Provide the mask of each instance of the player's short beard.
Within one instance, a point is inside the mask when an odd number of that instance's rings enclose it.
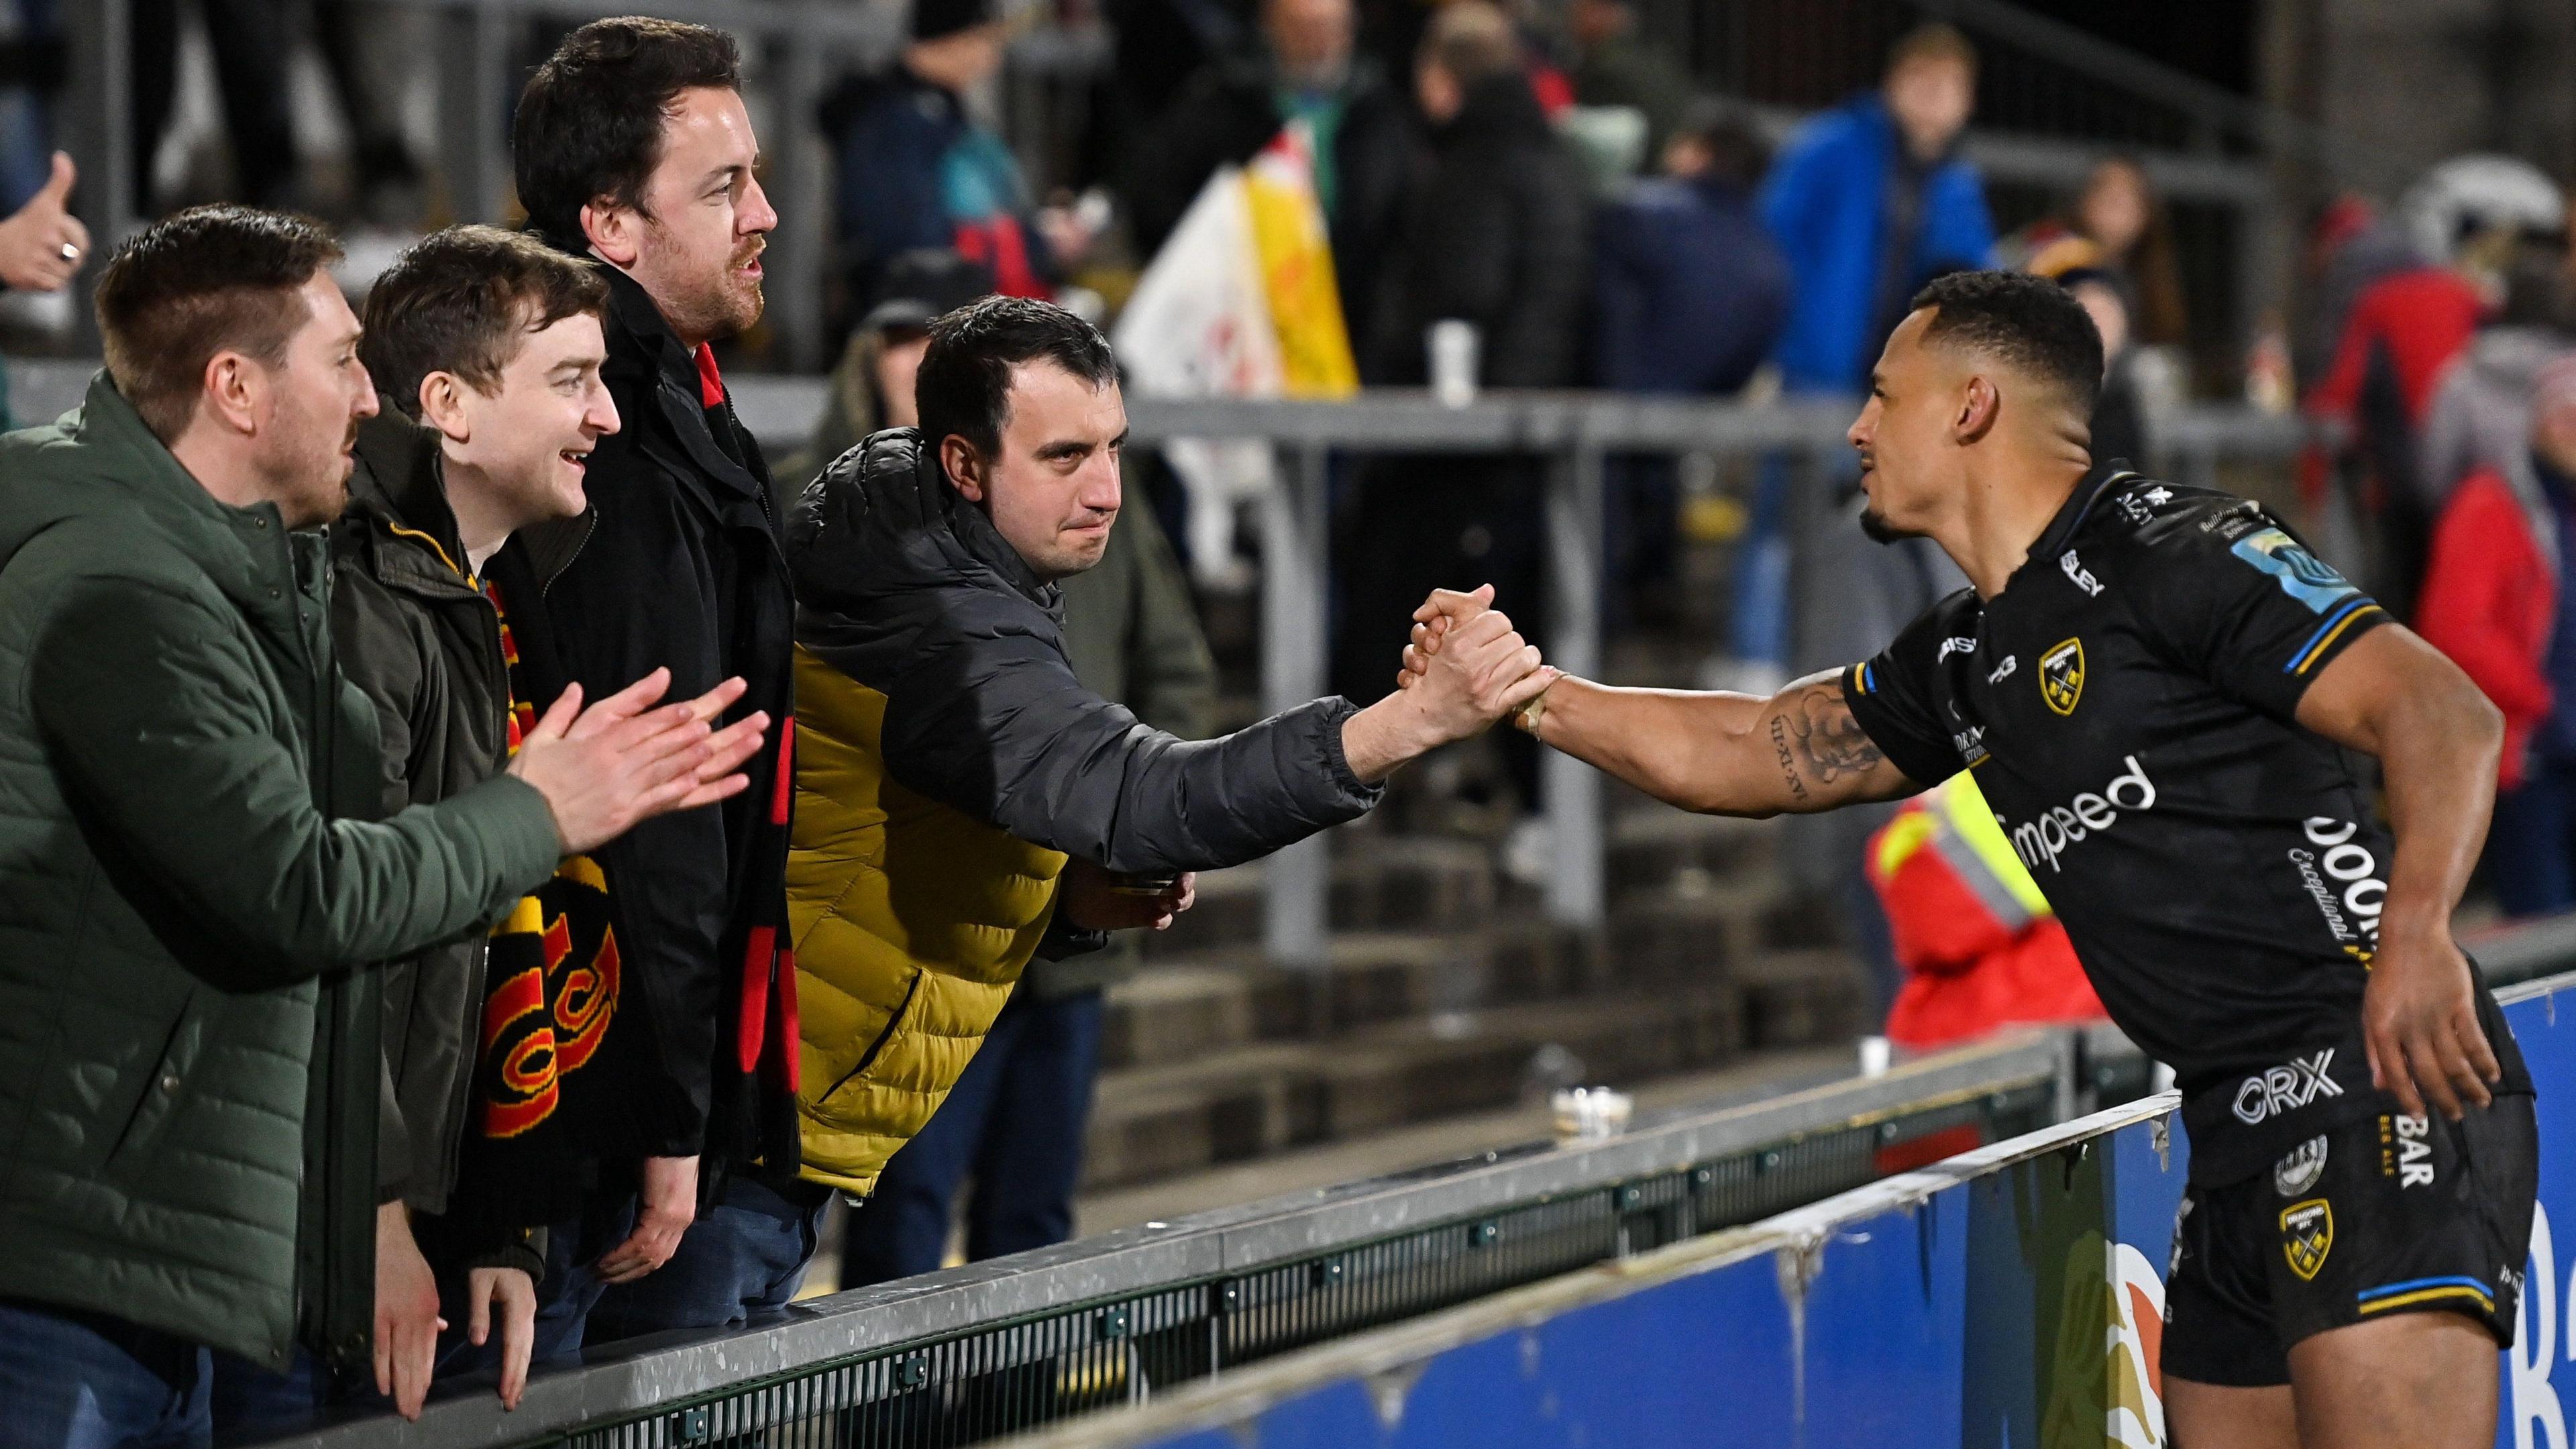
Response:
[[[1871,541],[1883,545],[1923,536],[1920,532],[1900,528],[1894,525],[1880,512],[1875,503],[1865,503],[1858,520],[1862,532]]]

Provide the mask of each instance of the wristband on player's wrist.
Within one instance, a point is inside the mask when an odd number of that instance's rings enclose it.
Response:
[[[1534,736],[1538,735],[1545,713],[1547,695],[1554,683],[1552,679],[1549,685],[1515,711],[1515,724],[1521,730]]]

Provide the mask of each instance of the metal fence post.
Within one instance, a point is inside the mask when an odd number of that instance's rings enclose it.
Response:
[[[439,116],[448,204],[458,222],[498,222],[513,175],[508,151],[506,86],[511,13],[487,1],[450,9],[441,40]]]
[[[1571,443],[1549,464],[1546,515],[1549,538],[1550,601],[1555,623],[1543,648],[1550,662],[1570,673],[1596,677],[1600,669],[1604,576],[1604,454],[1579,423]],[[1541,784],[1553,859],[1546,895],[1548,916],[1557,923],[1590,931],[1604,921],[1604,836],[1599,773],[1571,756],[1551,750],[1543,752]]]
[[[61,21],[69,48],[70,82],[58,103],[57,145],[73,155],[80,176],[73,194],[74,210],[90,230],[94,254],[73,286],[84,303],[97,278],[96,263],[138,223],[133,211],[135,143],[131,133],[131,91],[132,19],[129,0],[95,0],[70,7]],[[86,304],[74,308],[75,324],[85,349],[98,346],[94,314]],[[22,426],[36,419],[21,415]]]
[[[1309,701],[1324,693],[1327,651],[1327,448],[1319,442],[1281,446],[1279,478],[1261,499],[1262,601],[1262,686],[1264,707],[1274,713]],[[1265,949],[1272,962],[1320,971],[1327,961],[1330,858],[1326,837],[1318,834],[1279,851],[1265,862]]]
[[[780,219],[769,239],[767,320],[778,336],[780,352],[790,369],[810,370],[832,366],[824,322],[831,174],[828,146],[815,121],[816,106],[829,82],[829,47],[812,37],[775,36],[769,52],[778,72],[769,150],[775,158],[769,192]]]

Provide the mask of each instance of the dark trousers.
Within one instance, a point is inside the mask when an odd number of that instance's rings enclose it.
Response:
[[[531,1361],[536,1365],[576,1361],[587,1331],[590,1315],[607,1287],[591,1270],[599,1257],[630,1234],[638,1204],[630,1187],[598,1191],[580,1214],[548,1228],[546,1262],[536,1285],[537,1301]],[[470,1271],[449,1242],[435,1236],[423,1243],[437,1274],[442,1314],[450,1324],[439,1340],[435,1375],[440,1378],[498,1368],[504,1346],[496,1329],[482,1346],[468,1342]]]
[[[2576,908],[2576,762],[2539,759],[2523,784],[2496,797],[2484,861],[2500,902],[2507,915],[2518,917],[2546,914]]]
[[[851,1218],[841,1286],[852,1288],[934,1271],[941,1266],[955,1193],[971,1173],[975,1184],[967,1212],[968,1257],[978,1260],[1060,1243],[1072,1235],[1072,1202],[1080,1177],[1083,1141],[1098,1069],[1104,1002],[1097,990],[1046,1001],[1022,991],[1015,994],[929,1125],[893,1156],[868,1201]]]
[[[0,1299],[0,1449],[204,1449],[211,1444],[256,1442],[311,1427],[319,1408],[354,1397],[372,1397],[372,1385],[347,1393],[308,1351],[298,1346],[288,1369],[274,1372],[237,1357],[114,1317]]]
[[[295,201],[297,162],[287,82],[291,29],[285,0],[202,0],[202,12],[215,66],[235,166],[237,199],[265,207],[288,206]],[[154,214],[151,193],[152,163],[167,126],[176,91],[177,0],[134,0],[130,21],[132,41],[132,138],[136,148],[135,205],[146,216]]]
[[[755,1314],[780,1309],[795,1298],[816,1248],[830,1189],[804,1182],[777,1184],[742,1173],[729,1178],[715,1199],[685,1233],[671,1260],[638,1281],[606,1287],[590,1312],[585,1341],[594,1344],[668,1330],[716,1328],[745,1323]]]

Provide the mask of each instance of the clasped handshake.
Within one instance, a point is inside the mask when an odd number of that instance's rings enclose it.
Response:
[[[1408,691],[1452,727],[1446,738],[1463,738],[1531,705],[1561,676],[1561,671],[1542,662],[1540,651],[1515,631],[1508,616],[1493,607],[1494,590],[1488,584],[1470,592],[1435,590],[1413,616],[1414,622],[1396,681],[1398,691]],[[1527,728],[1528,714],[1522,713],[1519,721]]]
[[[585,709],[578,687],[567,691],[530,731],[509,769],[546,796],[567,853],[591,851],[649,816],[711,803],[746,787],[740,768],[758,749],[771,721],[759,712],[719,727],[717,721],[744,693],[738,678],[686,702],[661,704],[670,682],[668,670],[660,670]],[[1399,693],[1353,719],[1344,739],[1350,765],[1359,778],[1375,782],[1429,749],[1479,733],[1538,698],[1560,675],[1493,605],[1491,585],[1468,592],[1436,590],[1418,610],[1396,683]]]

